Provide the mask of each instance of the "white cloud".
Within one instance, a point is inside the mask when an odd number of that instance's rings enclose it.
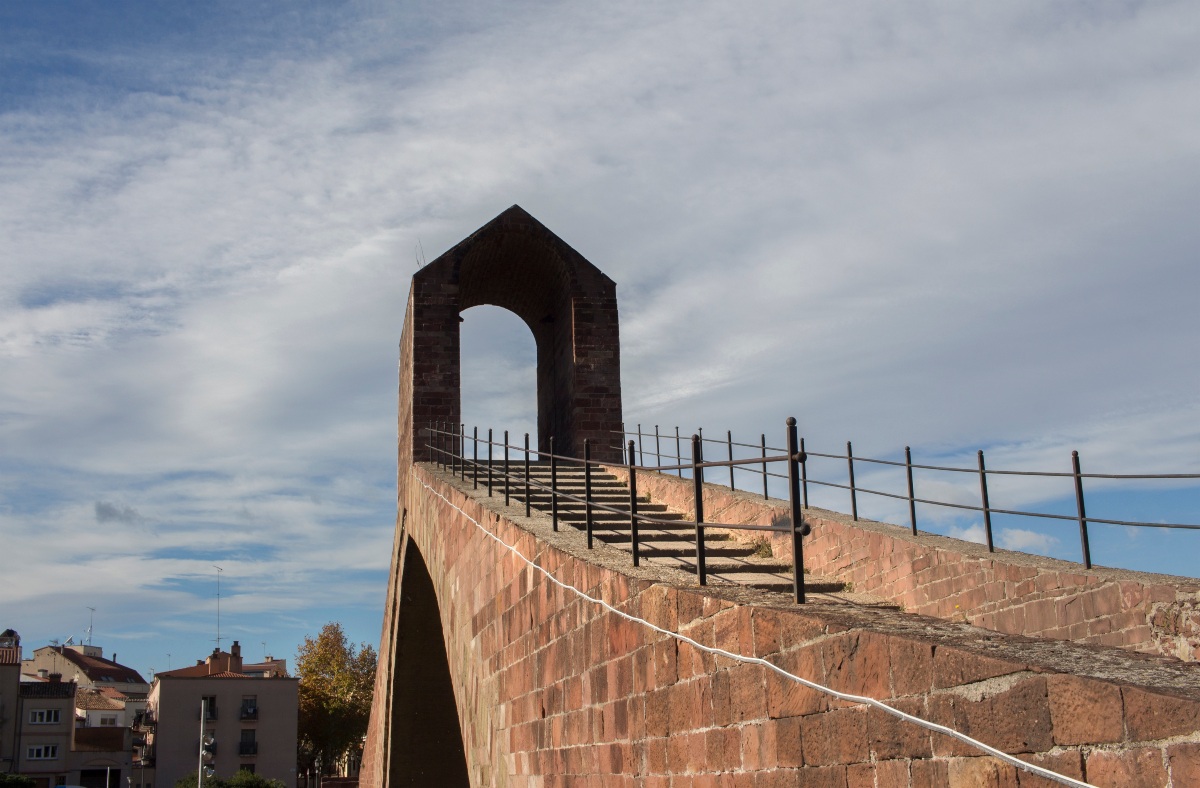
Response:
[[[996,535],[999,545],[1005,549],[1042,554],[1048,554],[1058,545],[1060,540],[1054,537],[1026,529],[1010,528],[1001,528]]]
[[[983,525],[976,523],[966,526],[953,526],[947,529],[947,535],[960,540],[984,544],[986,543],[986,533]]]
[[[1088,471],[1193,469],[1197,419],[1195,215],[1200,169],[1200,58],[1189,38],[1200,10],[1180,3],[974,6],[866,4],[854,12],[814,3],[762,3],[749,10],[714,0],[676,10],[635,2],[506,4],[503,13],[457,2],[370,9],[351,3],[335,16],[282,15],[270,30],[236,21],[177,51],[142,40],[106,48],[98,34],[77,54],[112,81],[100,102],[66,82],[0,108],[0,225],[5,227],[0,316],[0,523],[21,554],[26,603],[61,618],[85,591],[108,608],[194,628],[211,602],[204,568],[217,560],[230,574],[231,612],[258,599],[290,633],[331,613],[311,578],[337,577],[338,603],[376,611],[384,590],[371,585],[391,541],[396,347],[417,245],[432,259],[513,202],[521,204],[618,282],[627,420],[781,438],[784,417],[797,415],[811,448],[892,456],[911,443],[917,461],[972,463],[981,446],[992,468],[1060,470],[1078,448]],[[509,387],[531,362],[505,340],[467,352],[485,419],[528,419],[527,395]],[[1061,494],[1052,484],[995,480],[994,500],[1023,506]],[[974,505],[978,484],[970,478],[921,481],[923,494]],[[1003,527],[997,537],[1037,549],[1036,533]],[[98,501],[141,516],[97,523]]]

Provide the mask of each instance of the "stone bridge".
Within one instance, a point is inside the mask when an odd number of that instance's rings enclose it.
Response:
[[[714,542],[710,584],[698,587],[693,564],[666,520],[695,518],[691,480],[636,470],[640,509],[664,520],[637,567],[630,561],[626,520],[600,521],[592,550],[577,527],[581,514],[564,505],[556,531],[544,498],[481,483],[477,469],[440,463],[425,425],[459,422],[459,312],[482,303],[508,308],[529,324],[537,345],[538,449],[578,457],[586,440],[601,463],[592,482],[619,501],[629,477],[611,437],[622,429],[618,326],[614,283],[516,205],[414,275],[400,349],[398,512],[372,715],[360,781],[371,788],[410,786],[863,786],[1200,785],[1200,647],[1196,581],[1096,568],[982,547],[810,508],[803,513],[813,532],[803,541],[810,592],[805,605],[794,604],[772,555],[789,555],[790,511],[784,503],[706,484],[701,499],[709,521],[787,526],[771,545],[739,543],[760,532]]]

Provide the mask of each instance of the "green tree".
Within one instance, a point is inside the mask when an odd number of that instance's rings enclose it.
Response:
[[[227,781],[225,781],[225,788],[285,788],[285,784],[282,780],[276,779],[271,779],[244,769],[240,769]]]
[[[240,768],[228,781],[215,776],[205,776],[203,783],[203,788],[285,788],[285,784],[282,780],[270,779]],[[174,788],[196,788],[196,777],[192,775],[176,781]]]
[[[5,773],[0,773],[0,788],[34,788],[36,784],[34,779],[27,776]]]
[[[205,775],[202,782],[202,788],[227,788],[227,783],[216,776]],[[193,773],[188,776],[178,779],[174,785],[174,788],[196,788],[197,784],[197,779],[193,769]]]
[[[359,753],[367,729],[373,694],[377,658],[375,650],[365,642],[357,648],[348,642],[340,624],[333,622],[324,626],[316,638],[307,637],[298,650],[295,663],[299,686],[299,765],[306,771],[311,771],[319,756],[322,771],[326,770],[349,755]]]

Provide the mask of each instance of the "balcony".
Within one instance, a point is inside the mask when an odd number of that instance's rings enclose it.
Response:
[[[239,756],[253,756],[257,755],[258,747],[258,742],[251,742],[243,741],[239,743]]]
[[[243,707],[240,711],[240,719],[243,721],[256,721],[258,718],[258,711],[257,707]]]

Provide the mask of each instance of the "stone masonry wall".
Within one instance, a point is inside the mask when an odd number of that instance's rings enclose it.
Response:
[[[790,605],[781,594],[689,587],[689,578],[649,567],[634,568],[612,548],[584,549],[578,533],[551,533],[547,517],[523,518],[523,509],[471,491],[430,466],[418,465],[401,485],[405,527],[433,576],[473,786],[828,786],[1049,785],[1043,780],[938,734],[786,681],[763,668],[705,654],[685,643],[614,615],[549,582],[476,527],[467,515],[561,579],[653,624],[741,654],[758,656],[826,686],[887,701],[897,708],[962,731],[1010,753],[1099,786],[1200,785],[1200,683],[1192,665],[1117,649],[995,635],[971,626],[888,610],[832,604]],[[387,702],[377,691],[363,784],[386,787],[378,755],[386,746],[376,719]],[[395,609],[385,611],[385,644]]]
[[[804,566],[815,574],[853,584],[853,588],[900,605],[905,611],[968,623],[999,632],[1107,645],[1194,661],[1200,659],[1200,580],[1102,568],[1084,569],[1083,565],[1006,550],[989,553],[984,546],[931,534],[912,535],[907,528],[864,520],[854,522],[846,515],[810,508],[803,513],[813,530],[804,543]],[[786,525],[789,518],[786,502],[770,500],[717,485],[705,484],[705,519],[711,522]],[[654,472],[638,472],[638,491],[657,501],[694,517],[692,481]],[[786,535],[773,537],[775,555],[791,555]],[[627,469],[617,465],[608,470],[625,480]],[[759,535],[742,531],[748,539]]]

